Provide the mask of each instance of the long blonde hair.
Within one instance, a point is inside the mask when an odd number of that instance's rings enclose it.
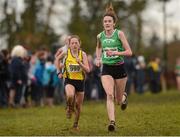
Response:
[[[27,51],[24,47],[20,45],[16,45],[12,50],[11,53],[11,57],[16,57],[14,56],[19,57],[23,58],[27,56]]]

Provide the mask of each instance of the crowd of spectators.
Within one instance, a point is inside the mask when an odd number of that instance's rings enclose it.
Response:
[[[59,104],[63,102],[65,97],[64,93],[63,80],[58,78],[56,74],[56,69],[54,63],[54,55],[47,50],[43,49],[37,51],[33,53],[24,48],[23,46],[18,45],[13,48],[11,52],[8,52],[8,50],[1,50],[0,53],[0,107],[12,107],[14,108],[21,107],[42,106],[47,105],[51,107],[56,104]],[[147,91],[151,91],[153,93],[157,93],[161,91],[161,82],[163,69],[161,65],[161,60],[157,57],[153,57],[147,64],[144,56],[134,56],[125,58],[125,64],[126,70],[128,74],[128,79],[126,87],[126,91],[129,95],[133,92],[138,94],[142,94]],[[94,58],[92,55],[88,55],[89,64],[90,68],[90,73],[86,74],[85,89],[85,100],[97,100],[105,98],[105,93],[101,84],[100,76],[101,68],[96,67],[94,62]]]

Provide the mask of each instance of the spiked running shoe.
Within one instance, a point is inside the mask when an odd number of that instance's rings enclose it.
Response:
[[[69,107],[67,107],[66,112],[66,116],[69,120],[72,116],[72,113]]]
[[[115,121],[110,121],[110,124],[108,126],[108,131],[112,132],[113,131],[115,130]]]
[[[73,107],[71,105],[67,105],[66,110],[66,116],[69,120],[72,116],[72,114],[74,111]]]
[[[127,107],[128,102],[127,98],[127,94],[128,93],[124,92],[123,96],[125,96],[125,100],[122,102],[121,106],[121,110],[125,110]]]
[[[78,122],[74,122],[73,127],[74,130],[79,131]]]

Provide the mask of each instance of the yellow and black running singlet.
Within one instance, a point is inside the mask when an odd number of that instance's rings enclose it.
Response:
[[[71,50],[69,49],[68,48],[67,55],[65,61],[65,66],[63,76],[65,78],[76,80],[83,80],[84,78],[84,74],[82,69],[78,63],[77,62],[75,57],[71,54]],[[83,59],[82,54],[82,50],[79,50],[78,55],[78,56],[81,62]]]

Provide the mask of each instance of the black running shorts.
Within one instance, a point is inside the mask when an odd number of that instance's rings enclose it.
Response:
[[[84,80],[76,80],[68,79],[66,78],[64,83],[66,87],[67,84],[72,84],[70,85],[74,86],[76,92],[84,92]]]
[[[127,74],[124,67],[124,64],[116,65],[111,65],[103,64],[102,73],[101,75],[109,75],[113,77],[115,79],[121,79],[127,77]]]

